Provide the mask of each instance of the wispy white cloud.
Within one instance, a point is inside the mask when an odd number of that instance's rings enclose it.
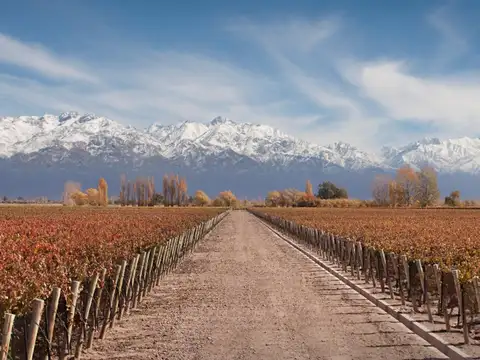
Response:
[[[468,74],[426,75],[408,66],[410,59],[384,58],[381,62],[376,58],[361,60],[353,53],[346,52],[348,39],[343,20],[337,16],[311,20],[303,18],[259,23],[247,20],[231,21],[227,28],[229,33],[246,40],[252,51],[262,51],[270,65],[268,74],[249,70],[239,64],[198,53],[167,51],[123,43],[118,45],[114,57],[103,62],[104,66],[94,60],[81,60],[63,57],[44,46],[31,44],[0,34],[0,62],[24,68],[48,78],[62,80],[54,82],[44,81],[38,76],[0,74],[0,107],[12,101],[26,106],[57,112],[68,110],[95,112],[135,126],[145,126],[154,121],[168,123],[183,120],[206,121],[218,115],[226,116],[241,121],[265,123],[307,140],[322,144],[345,141],[368,150],[379,148],[385,141],[393,144],[411,140],[412,132],[392,131],[397,125],[415,122],[429,126],[436,136],[461,136],[480,130],[480,74]],[[445,12],[433,13],[427,20],[438,31],[442,56],[450,62],[449,52],[467,52],[468,45],[448,20]],[[340,42],[344,44],[342,52],[335,45]],[[416,137],[431,135],[419,131]]]
[[[361,88],[365,95],[383,107],[389,119],[396,121],[410,121],[414,119],[419,122],[430,123],[442,130],[451,133],[457,133],[470,129],[474,131],[480,131],[480,82],[480,76],[469,78],[458,76],[428,78],[409,74],[407,66],[400,62],[378,62],[380,63],[357,64],[355,83]]]
[[[332,50],[331,43],[337,41],[342,38],[342,20],[337,17],[331,17],[325,20],[302,20],[295,19],[282,25],[277,23],[269,24],[253,24],[247,21],[237,22],[235,26],[228,26],[229,30],[240,36],[246,37],[260,45],[279,69],[281,77],[289,83],[293,90],[314,104],[317,108],[316,112],[317,116],[307,128],[296,127],[292,124],[279,124],[305,139],[325,144],[337,141],[345,141],[360,147],[371,149],[377,144],[370,140],[384,123],[383,119],[367,114],[362,103],[355,97],[355,91],[350,84],[332,80],[331,69],[336,67],[337,63],[344,59]]]
[[[5,63],[35,71],[45,76],[60,79],[76,80],[92,82],[96,81],[96,79],[76,65],[74,61],[69,61],[58,56],[41,45],[35,44],[29,44],[13,38],[4,34],[0,33],[0,63]]]
[[[453,24],[448,14],[451,10],[451,5],[446,5],[436,9],[427,15],[427,22],[437,31],[440,36],[440,44],[434,60],[436,66],[440,68],[446,65],[450,62],[463,56],[468,52],[469,47],[467,39],[461,34]]]

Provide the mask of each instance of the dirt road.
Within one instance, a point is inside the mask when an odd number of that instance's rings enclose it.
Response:
[[[190,359],[194,360],[261,359],[443,359],[447,358],[390,316],[384,313],[355,292],[311,262],[266,228],[257,218],[246,212],[234,211],[179,265],[174,273],[168,276],[144,301],[140,307],[108,333],[105,340],[96,342],[93,349],[83,358],[90,359]]]

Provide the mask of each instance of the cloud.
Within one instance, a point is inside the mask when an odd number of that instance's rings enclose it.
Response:
[[[434,60],[436,66],[440,68],[461,57],[467,53],[469,49],[468,43],[465,37],[461,35],[457,29],[452,23],[448,15],[452,10],[450,6],[444,6],[434,10],[434,11],[428,14],[427,18],[427,22],[431,27],[437,31],[440,36],[440,44]]]
[[[111,58],[108,67],[93,63],[85,63],[82,67],[90,71],[82,74],[81,79],[97,79],[96,83],[85,83],[81,81],[70,81],[53,83],[34,78],[26,74],[15,76],[0,73],[0,104],[5,109],[10,109],[12,101],[22,104],[26,108],[38,108],[48,112],[59,112],[69,110],[91,112],[110,117],[121,122],[142,127],[156,121],[166,123],[184,120],[207,121],[218,115],[226,116],[243,121],[262,122],[261,116],[265,114],[267,119],[272,119],[278,108],[278,114],[282,116],[282,111],[278,107],[278,100],[271,96],[279,85],[264,76],[200,54],[165,51],[136,47],[137,56],[122,57],[120,63]],[[55,63],[56,75],[70,76],[69,80],[80,73],[72,70],[68,62],[63,62],[58,58],[48,57],[50,65]],[[37,68],[47,73],[50,67],[36,64]],[[17,41],[18,49],[29,48]],[[43,54],[51,54],[46,48],[41,48]],[[271,109],[272,113],[266,114],[264,109]],[[24,114],[21,109],[17,115]],[[269,105],[276,102],[276,106]]]
[[[330,38],[338,29],[340,25],[340,19],[334,16],[323,19],[306,20],[305,18],[293,18],[286,21],[275,21],[268,23],[255,23],[246,19],[238,19],[232,24],[226,26],[227,30],[250,40],[253,37],[272,52],[281,48],[288,50],[295,50],[291,48],[294,46],[296,51],[300,51],[306,53],[311,51],[320,43],[324,40]]]
[[[35,71],[45,76],[57,79],[78,80],[92,82],[97,81],[94,77],[81,70],[79,66],[65,59],[62,59],[43,47],[37,44],[27,44],[4,34],[0,33],[0,63],[9,64]]]
[[[238,21],[235,26],[226,27],[237,35],[259,44],[279,70],[279,75],[290,84],[292,90],[314,105],[315,110],[310,117],[310,123],[303,128],[296,127],[292,124],[278,124],[282,127],[305,139],[319,143],[327,144],[338,141],[344,141],[369,150],[373,149],[377,143],[371,141],[384,123],[382,119],[367,113],[362,103],[357,98],[356,92],[351,83],[345,83],[342,79],[342,74],[332,74],[340,68],[337,63],[341,63],[344,58],[332,50],[332,44],[344,37],[342,19],[338,17],[329,17],[325,19],[305,20],[294,19],[285,23],[268,23],[256,24],[246,21]]]
[[[401,62],[380,62],[367,64],[358,64],[355,71],[357,77],[353,81],[358,85],[367,97],[379,104],[384,108],[388,117],[396,121],[410,121],[414,119],[419,122],[432,124],[443,132],[460,133],[467,130],[480,131],[480,104],[478,100],[480,96],[480,76],[469,78],[463,76],[425,77],[410,75],[406,64]]]
[[[0,47],[7,51],[0,54],[0,62],[26,69],[42,76],[33,76],[28,72],[20,74],[0,74],[0,109],[12,109],[17,103],[17,115],[24,114],[24,108],[56,112],[71,110],[97,113],[125,123],[143,127],[153,122],[170,123],[183,120],[206,121],[218,115],[226,116],[235,120],[272,125],[290,134],[320,144],[344,141],[366,150],[375,150],[385,143],[393,145],[425,136],[451,137],[468,135],[480,130],[480,106],[476,100],[480,98],[480,74],[460,74],[445,70],[439,62],[434,75],[413,67],[417,60],[413,54],[402,59],[390,58],[385,52],[381,61],[371,51],[363,53],[363,58],[352,52],[355,46],[349,46],[350,29],[341,17],[330,16],[316,19],[294,18],[257,23],[247,19],[230,19],[225,28],[232,41],[242,39],[247,54],[255,60],[255,68],[243,57],[219,57],[214,53],[162,50],[152,45],[109,42],[111,51],[102,54],[102,59],[79,60],[61,56],[45,46],[29,44],[0,34]],[[448,57],[450,47],[463,55],[469,51],[467,43],[448,19],[446,9],[429,15],[427,22],[436,29],[440,40],[439,52],[445,61],[453,61],[455,57]],[[266,65],[263,69],[256,63],[257,58]],[[375,46],[375,37],[368,42]]]

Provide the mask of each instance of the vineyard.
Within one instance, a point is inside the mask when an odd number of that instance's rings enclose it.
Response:
[[[454,267],[459,270],[463,281],[470,280],[473,276],[480,275],[480,239],[477,235],[480,231],[480,213],[475,210],[464,210],[460,211],[452,210],[388,209],[291,209],[279,208],[277,209],[262,209],[262,212],[289,220],[301,225],[318,229],[343,237],[361,241],[365,246],[382,249],[387,253],[392,252],[406,255],[408,259],[419,259],[426,264],[439,264],[442,269],[449,270]]]
[[[27,327],[23,322],[36,316],[35,311],[43,307],[43,300],[57,303],[54,307],[63,307],[64,313],[72,313],[72,318],[65,321],[68,341],[64,348],[72,347],[71,340],[74,333],[73,324],[78,316],[84,322],[89,320],[88,311],[94,301],[98,313],[102,306],[111,312],[113,304],[122,303],[128,307],[129,301],[141,296],[154,285],[156,279],[212,227],[224,210],[219,208],[102,208],[38,207],[0,207],[0,315],[4,330],[11,326],[19,339],[11,341],[18,343],[29,359],[28,346],[21,338]],[[46,346],[50,352],[54,344],[37,340],[37,349]],[[96,318],[89,330],[91,334],[98,329],[99,322]],[[105,324],[119,314],[105,315]],[[108,299],[101,295],[103,287],[108,289]],[[83,314],[74,314],[75,306],[82,309]],[[15,324],[6,324],[16,316]],[[55,318],[49,306],[49,314]],[[137,286],[133,287],[136,276]],[[55,321],[63,319],[59,315]],[[86,337],[80,333],[79,338]],[[0,358],[4,359],[2,352]]]
[[[410,304],[414,313],[425,313],[432,324],[442,324],[443,328],[437,331],[450,331],[454,328],[449,321],[452,316],[457,317],[457,329],[463,329],[464,343],[469,344],[472,338],[478,340],[478,330],[480,307],[480,241],[476,236],[480,228],[478,220],[479,213],[474,210],[461,210],[375,209],[308,209],[276,208],[256,210],[252,212],[282,230],[295,236],[298,240],[317,252],[340,269],[367,283],[373,283],[373,287],[380,285],[381,291],[390,294],[391,299],[400,298],[403,306]]]

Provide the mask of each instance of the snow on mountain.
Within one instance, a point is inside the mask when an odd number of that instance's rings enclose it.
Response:
[[[270,126],[250,123],[238,123],[223,117],[218,117],[207,123],[199,123],[187,121],[178,124],[164,125],[156,123],[145,129],[137,129],[131,126],[125,126],[110,119],[92,114],[81,114],[74,112],[67,112],[57,116],[52,115],[11,117],[0,118],[0,158],[6,159],[19,154],[27,155],[41,152],[42,156],[55,149],[55,158],[62,158],[61,154],[76,151],[82,151],[111,162],[116,162],[131,158],[142,161],[150,157],[158,156],[198,168],[211,159],[217,159],[219,163],[229,158],[234,163],[245,157],[258,164],[266,164],[278,167],[287,167],[291,164],[312,164],[323,168],[338,167],[350,170],[359,170],[371,168],[393,169],[408,163],[418,168],[428,164],[443,172],[461,171],[471,173],[480,173],[480,138],[463,138],[442,141],[436,138],[426,138],[399,148],[387,147],[382,148],[380,156],[364,152],[348,144],[340,142],[325,147],[297,139]]]
[[[427,165],[431,166],[440,171],[447,173],[459,172],[476,173],[480,173],[480,138],[472,138],[464,137],[457,139],[450,139],[442,141],[437,138],[426,138],[399,148],[383,148],[384,164],[397,168],[404,164],[409,164],[418,168]]]

